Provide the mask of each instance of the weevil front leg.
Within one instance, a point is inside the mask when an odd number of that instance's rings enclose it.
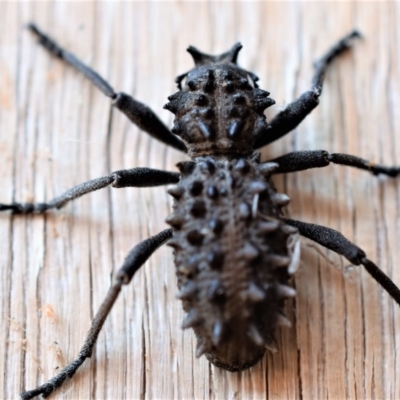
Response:
[[[50,53],[64,61],[80,72],[108,97],[113,100],[113,105],[122,112],[136,125],[141,129],[157,139],[168,145],[186,153],[187,149],[183,142],[170,132],[170,131],[149,107],[130,96],[124,93],[116,93],[109,83],[96,72],[82,62],[73,54],[59,46],[56,42],[38,29],[33,23],[28,24],[28,29],[37,36],[41,45],[47,49]]]
[[[83,345],[76,359],[70,363],[57,375],[44,384],[35,389],[21,393],[21,398],[25,400],[33,398],[40,395],[47,397],[56,389],[60,387],[67,378],[71,378],[86,359],[91,357],[93,349],[96,343],[98,336],[107,317],[120,293],[122,285],[127,285],[138,270],[157,249],[169,240],[172,236],[172,229],[168,229],[141,242],[133,248],[126,258],[122,266],[116,274],[116,278],[94,318],[93,318],[91,326]]]
[[[367,271],[383,288],[390,296],[392,299],[400,305],[400,290],[388,276],[376,265],[368,259],[365,252],[347,239],[339,232],[333,229],[322,226],[284,218],[285,223],[298,229],[300,235],[304,236],[321,245],[343,256],[353,264],[356,265],[363,265]]]
[[[59,209],[63,207],[71,201],[77,198],[110,185],[115,188],[130,187],[148,187],[164,185],[178,182],[181,174],[173,172],[140,167],[131,169],[116,171],[107,176],[94,179],[76,186],[70,189],[61,195],[45,203],[22,203],[0,204],[0,211],[12,210],[15,213],[21,213],[25,214],[34,213],[42,213],[50,209]]]
[[[320,168],[328,166],[332,163],[340,165],[354,167],[360,169],[369,171],[375,175],[382,174],[394,178],[400,175],[400,166],[389,166],[377,164],[356,156],[339,153],[329,153],[323,150],[317,150],[313,151],[302,151],[289,153],[275,159],[268,161],[279,165],[273,170],[272,174],[295,172],[313,168]]]
[[[361,36],[359,32],[355,30],[340,40],[325,53],[326,54],[314,64],[315,70],[311,85],[311,90],[304,93],[297,99],[291,103],[283,110],[276,115],[265,130],[261,131],[255,141],[254,149],[260,148],[282,137],[291,131],[302,122],[305,117],[319,104],[319,100],[322,90],[324,77],[327,69],[332,62],[336,58],[349,48],[350,48],[354,39]]]

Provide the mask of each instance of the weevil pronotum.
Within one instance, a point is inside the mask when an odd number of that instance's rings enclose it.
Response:
[[[272,181],[272,175],[325,167],[332,163],[349,166],[392,177],[399,176],[400,168],[375,164],[355,156],[324,151],[298,151],[262,163],[256,150],[288,134],[318,105],[326,69],[333,60],[349,48],[359,34],[356,30],[341,39],[316,63],[311,88],[281,111],[268,123],[263,111],[274,103],[267,92],[258,88],[256,75],[239,67],[236,59],[242,46],[238,43],[225,53],[215,56],[203,53],[191,46],[187,49],[193,58],[196,67],[176,78],[179,91],[169,97],[165,108],[175,114],[174,126],[170,131],[148,107],[124,93],[118,93],[99,75],[57,44],[31,23],[28,28],[48,51],[82,73],[107,96],[112,99],[112,104],[141,129],[167,145],[188,154],[190,160],[178,164],[179,173],[145,168],[136,168],[114,172],[109,175],[86,182],[45,203],[24,203],[0,204],[0,210],[23,214],[44,212],[62,207],[72,200],[101,188],[142,187],[176,184],[167,191],[174,199],[173,212],[165,220],[171,227],[141,242],[130,251],[94,319],[79,355],[56,376],[37,388],[20,394],[24,400],[40,395],[47,396],[71,377],[92,353],[99,333],[122,288],[158,247],[166,243],[173,247],[180,298],[186,313],[183,328],[193,328],[197,338],[197,358],[204,354],[215,366],[231,371],[239,371],[250,367],[262,358],[266,350],[277,351],[274,333],[278,326],[289,326],[290,322],[283,313],[285,299],[297,295],[288,282],[300,264],[300,235],[342,255],[355,265],[362,265],[393,299],[400,305],[400,289],[367,257],[366,253],[335,230],[322,226],[285,218],[282,209],[290,200],[287,195],[277,192]]]

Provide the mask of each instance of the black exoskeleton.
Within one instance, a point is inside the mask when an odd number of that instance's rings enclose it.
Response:
[[[111,98],[115,106],[140,128],[164,143],[188,154],[192,160],[178,163],[179,173],[142,168],[118,171],[76,186],[55,199],[45,203],[26,204],[22,203],[0,204],[0,211],[10,210],[16,213],[41,213],[53,208],[59,209],[75,198],[104,187],[144,187],[177,184],[167,191],[174,198],[173,213],[165,220],[171,227],[139,243],[128,255],[95,318],[78,357],[51,380],[35,389],[21,394],[22,398],[29,399],[41,394],[47,396],[75,373],[86,358],[90,357],[102,326],[123,285],[129,283],[135,273],[158,247],[166,243],[173,247],[180,298],[187,313],[182,328],[193,328],[197,337],[197,356],[204,354],[215,365],[231,371],[243,370],[255,364],[267,350],[277,351],[274,335],[277,325],[290,326],[290,322],[283,314],[285,299],[296,295],[296,291],[289,285],[290,278],[300,264],[300,234],[342,255],[355,265],[362,265],[399,305],[400,289],[367,257],[366,253],[333,229],[285,218],[281,209],[290,201],[289,196],[277,192],[271,179],[273,175],[327,166],[331,163],[350,166],[393,177],[400,175],[400,168],[378,165],[354,156],[323,151],[303,151],[288,154],[267,162],[261,162],[255,150],[280,138],[295,128],[318,104],[326,69],[335,58],[350,47],[352,40],[360,35],[354,31],[335,44],[316,64],[311,88],[274,117],[268,124],[263,111],[274,103],[267,92],[258,88],[256,75],[239,67],[236,62],[241,45],[237,44],[224,54],[213,56],[202,53],[193,47],[187,48],[196,63],[194,68],[176,79],[179,91],[171,96],[165,107],[176,115],[171,132],[147,106],[123,93],[116,93],[110,85],[95,72],[59,46],[31,23],[29,28],[48,51],[81,72],[107,96]]]

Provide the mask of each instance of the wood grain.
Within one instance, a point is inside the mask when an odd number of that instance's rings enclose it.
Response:
[[[377,162],[400,164],[400,3],[320,2],[299,3],[255,2],[175,2],[60,2],[24,3],[0,2],[0,171],[1,181],[0,202],[46,200],[83,181],[123,168],[146,166],[174,170],[174,165],[186,157],[143,134],[113,109],[108,100],[79,75],[38,47],[23,26],[31,20],[103,75],[118,90],[126,91],[151,106],[170,127],[173,116],[161,107],[175,90],[173,77],[191,68],[192,62],[185,49],[189,43],[211,53],[223,51],[239,40],[245,45],[239,61],[245,68],[255,71],[278,104],[270,109],[269,116],[309,87],[314,59],[339,37],[358,26],[365,38],[335,64],[328,73],[320,106],[296,131],[262,151],[264,160],[295,150],[318,149],[359,155]],[[266,356],[262,362],[245,372],[233,374],[210,366],[205,358],[195,359],[193,333],[180,331],[183,314],[176,296],[176,285],[170,247],[160,249],[125,288],[99,338],[94,356],[80,369],[75,378],[54,395],[53,399],[388,399],[400,398],[400,315],[398,307],[365,272],[333,254],[304,241],[302,267],[293,281],[299,295],[286,307],[295,327],[279,333],[280,353]],[[0,332],[0,398],[14,399],[22,389],[30,389],[47,380],[77,355],[93,316],[126,254],[137,242],[166,228],[164,221],[171,204],[164,188],[105,190],[84,197],[57,213],[28,217],[0,214],[0,293],[2,322]],[[368,255],[400,286],[400,181],[372,177],[367,173],[335,166],[277,178],[278,188],[293,197],[288,211],[291,217],[336,228],[367,251]]]

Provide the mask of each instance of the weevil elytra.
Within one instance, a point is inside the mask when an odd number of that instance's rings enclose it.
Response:
[[[268,93],[258,88],[256,75],[239,67],[236,60],[242,45],[236,44],[227,52],[217,56],[205,54],[192,47],[187,48],[196,63],[194,68],[176,79],[179,91],[171,96],[165,107],[176,115],[174,126],[170,131],[148,107],[123,93],[118,93],[99,75],[57,44],[31,23],[29,29],[49,52],[81,72],[111,100],[113,105],[144,131],[168,145],[188,154],[191,160],[178,163],[179,173],[145,168],[121,170],[79,185],[46,203],[22,203],[0,204],[0,211],[10,210],[15,213],[41,213],[62,207],[75,198],[105,187],[143,187],[177,184],[167,191],[174,199],[173,212],[165,220],[171,227],[143,241],[133,248],[115,277],[115,281],[95,317],[79,355],[56,376],[36,389],[22,393],[21,398],[29,399],[41,394],[48,395],[74,373],[92,353],[98,335],[123,285],[129,283],[135,273],[158,247],[166,243],[173,247],[180,298],[187,314],[182,328],[192,327],[197,337],[197,356],[205,355],[216,366],[232,371],[240,371],[257,363],[267,350],[277,351],[274,334],[278,326],[291,324],[283,313],[284,300],[297,294],[288,282],[298,266],[300,258],[299,235],[304,236],[342,255],[355,265],[362,265],[396,302],[400,304],[400,290],[366,255],[363,251],[338,232],[329,228],[285,218],[282,209],[290,200],[287,195],[277,192],[272,181],[273,175],[324,167],[332,163],[349,166],[396,178],[400,172],[400,168],[378,165],[354,156],[324,151],[303,151],[288,154],[262,163],[256,151],[292,131],[318,104],[326,69],[334,59],[347,49],[359,34],[355,31],[341,39],[316,63],[311,88],[267,123],[263,110],[275,103]]]

